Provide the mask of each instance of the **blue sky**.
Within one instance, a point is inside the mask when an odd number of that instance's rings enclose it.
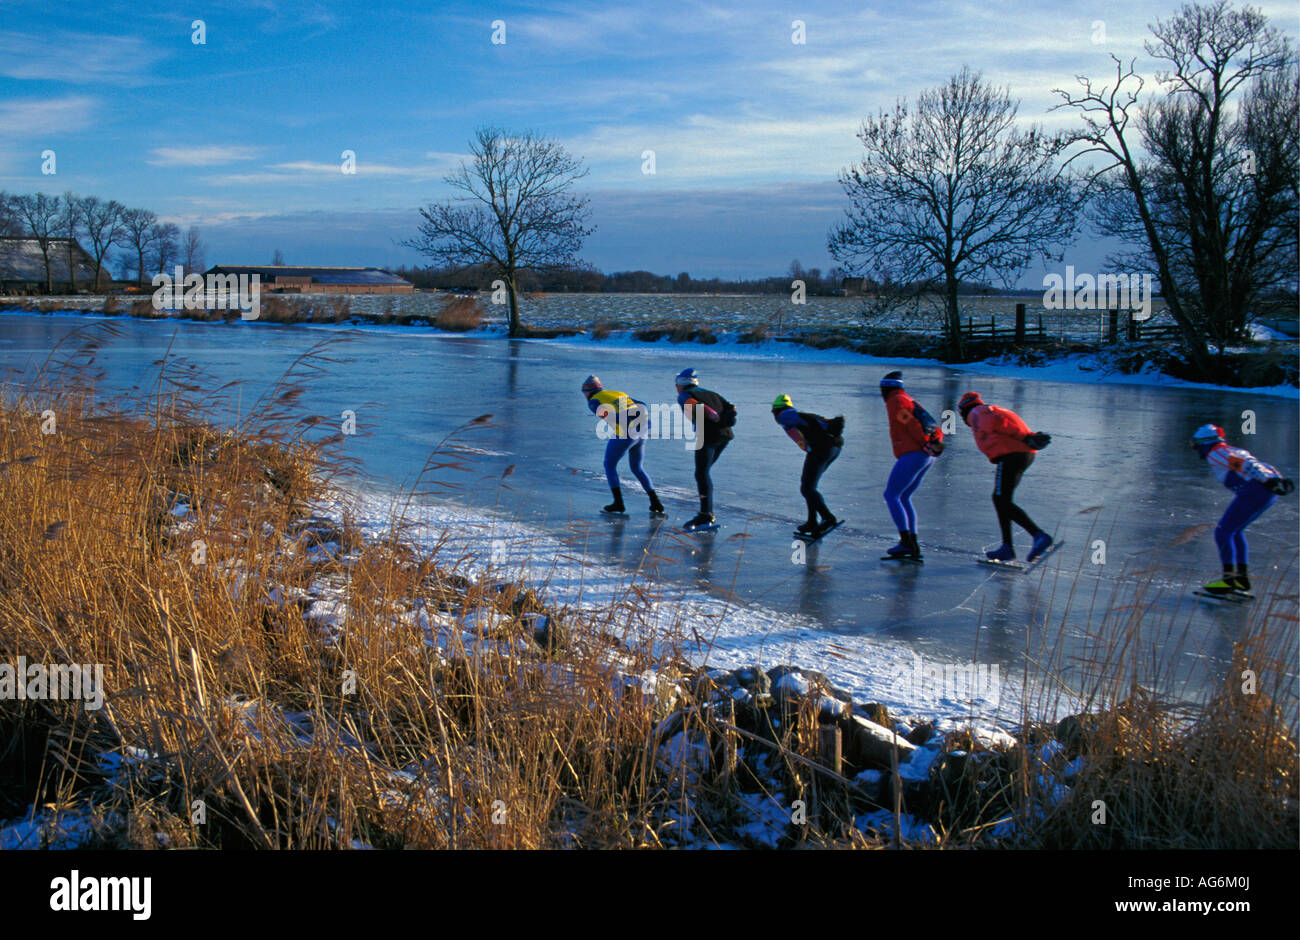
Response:
[[[277,247],[291,263],[396,265],[421,259],[395,243],[415,233],[417,206],[449,194],[440,179],[459,162],[476,125],[536,130],[559,140],[591,169],[585,184],[597,228],[582,254],[602,270],[641,268],[672,274],[755,276],[783,272],[791,260],[828,268],[825,234],[844,209],[835,175],[857,156],[856,128],[865,115],[940,82],[966,63],[1011,89],[1025,120],[1063,127],[1069,115],[1049,112],[1052,88],[1071,84],[1075,74],[1107,75],[1109,53],[1140,58],[1148,22],[1174,13],[1175,3],[813,3],[657,3],[628,8],[602,4],[334,4],[249,0],[176,4],[0,2],[0,187],[16,192],[74,190],[145,206],[181,226],[200,225],[211,262],[265,263]],[[1087,238],[1068,258],[1085,270],[1100,264],[1099,246]],[[1295,4],[1261,4],[1279,26],[1296,33]],[[57,174],[41,175],[43,150],[56,153]],[[344,150],[356,152],[356,174],[339,170]],[[655,150],[656,173],[642,173],[642,152]],[[791,42],[794,20],[805,22],[806,43]],[[495,19],[505,22],[505,44],[491,43]],[[206,44],[192,42],[195,19],[204,21]],[[1094,42],[1096,20],[1105,21],[1105,41]]]

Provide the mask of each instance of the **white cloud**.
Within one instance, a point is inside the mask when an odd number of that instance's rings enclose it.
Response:
[[[596,182],[633,184],[656,181],[669,186],[708,181],[743,180],[766,176],[790,179],[832,179],[855,153],[858,119],[847,114],[804,114],[794,117],[781,114],[763,114],[749,110],[723,115],[694,113],[679,121],[637,125],[603,125],[566,143],[567,149],[592,163]],[[655,151],[656,174],[652,177],[641,174],[642,151]]]
[[[98,85],[138,86],[148,83],[145,75],[163,55],[138,36],[112,36],[54,30],[40,35],[21,33],[0,33],[0,75],[16,79]]]
[[[407,166],[367,162],[361,154],[355,162],[355,174],[343,173],[342,162],[293,161],[271,164],[258,171],[227,174],[207,178],[207,182],[219,185],[251,185],[297,183],[311,183],[338,179],[344,181],[356,178],[405,180],[419,182],[441,179],[461,158],[460,154],[431,153],[424,155],[429,162]]]
[[[257,148],[241,146],[231,146],[212,145],[192,147],[165,147],[152,149],[153,159],[146,161],[152,166],[191,166],[196,167],[221,165],[246,160],[253,159],[258,152]]]
[[[97,103],[95,98],[82,95],[69,95],[58,98],[34,99],[17,99],[0,102],[0,127],[4,128],[6,136],[32,139],[84,130],[92,124]]]

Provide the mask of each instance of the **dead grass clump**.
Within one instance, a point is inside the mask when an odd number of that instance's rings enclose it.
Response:
[[[717,338],[709,327],[688,321],[670,321],[635,331],[634,336],[639,340],[646,342],[655,342],[666,337],[671,343],[696,342],[703,344],[712,344],[717,342]]]
[[[283,297],[272,295],[265,295],[260,298],[258,320],[274,323],[290,323],[299,322],[302,318],[296,306]]]
[[[437,313],[434,323],[439,330],[455,332],[465,332],[481,328],[484,318],[482,308],[477,297],[463,296],[456,296],[450,298]]]

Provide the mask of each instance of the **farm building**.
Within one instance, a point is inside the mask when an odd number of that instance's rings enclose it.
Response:
[[[338,293],[351,294],[410,293],[415,289],[410,282],[377,268],[367,267],[320,267],[217,265],[207,270],[206,275],[259,275],[261,291],[289,293]]]
[[[47,276],[45,255],[37,238],[22,236],[0,236],[0,293],[11,294],[45,293],[47,284]],[[54,292],[69,291],[75,284],[76,290],[90,290],[94,288],[95,274],[94,259],[74,240],[66,238],[51,238],[47,240],[49,263],[49,281]],[[103,285],[111,283],[111,275],[105,270],[102,274]],[[70,266],[74,277],[69,277]]]

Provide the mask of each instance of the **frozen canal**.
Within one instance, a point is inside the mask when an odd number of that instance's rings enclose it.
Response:
[[[344,446],[379,487],[410,486],[438,440],[471,418],[490,412],[493,422],[463,439],[475,449],[469,473],[445,473],[437,479],[459,486],[450,498],[547,534],[595,564],[637,571],[681,597],[708,597],[763,610],[768,624],[789,620],[812,626],[798,633],[827,657],[819,666],[835,675],[840,639],[869,636],[940,659],[1000,663],[1005,671],[1050,655],[1066,676],[1077,676],[1077,659],[1092,656],[1086,637],[1127,616],[1140,616],[1146,645],[1196,688],[1218,679],[1249,610],[1199,601],[1188,590],[1219,572],[1210,530],[1185,538],[1189,529],[1215,522],[1230,497],[1185,443],[1194,427],[1210,421],[1228,428],[1230,439],[1296,477],[1300,415],[1295,397],[1132,384],[1083,384],[991,375],[939,367],[831,357],[782,347],[763,358],[740,358],[746,348],[660,344],[635,348],[455,337],[417,328],[347,333],[300,404],[330,419],[353,410],[360,432]],[[920,567],[878,560],[896,537],[880,494],[893,460],[877,381],[894,367],[902,368],[909,393],[937,417],[971,388],[1054,437],[1025,476],[1016,500],[1065,546],[1027,576],[977,565],[972,556],[999,538],[990,500],[993,470],[962,425],[915,497],[926,563]],[[651,440],[645,463],[671,513],[661,524],[644,513],[645,498],[623,464],[628,519],[611,521],[597,512],[609,499],[601,464],[604,446],[578,387],[588,373],[648,403],[674,401],[673,376],[687,365],[740,408],[735,438],[714,468],[716,533],[684,536],[675,527],[696,511],[691,452],[682,441]],[[151,385],[164,352],[199,365],[213,387],[238,380],[245,409],[279,378],[295,357],[338,330],[239,324],[229,326],[113,320],[121,335],[104,345],[95,361],[102,395]],[[772,421],[768,406],[777,393],[789,393],[798,408],[846,417],[846,447],[821,484],[829,506],[847,523],[799,558],[790,531],[805,515],[797,490],[802,454]],[[1249,531],[1258,607],[1295,615],[1298,500],[1283,497]],[[11,382],[66,334],[96,320],[0,314],[0,367]],[[1241,435],[1245,411],[1254,412],[1256,434]],[[769,628],[764,642],[774,655],[784,640]],[[1017,529],[1017,549],[1022,558],[1029,545]]]

